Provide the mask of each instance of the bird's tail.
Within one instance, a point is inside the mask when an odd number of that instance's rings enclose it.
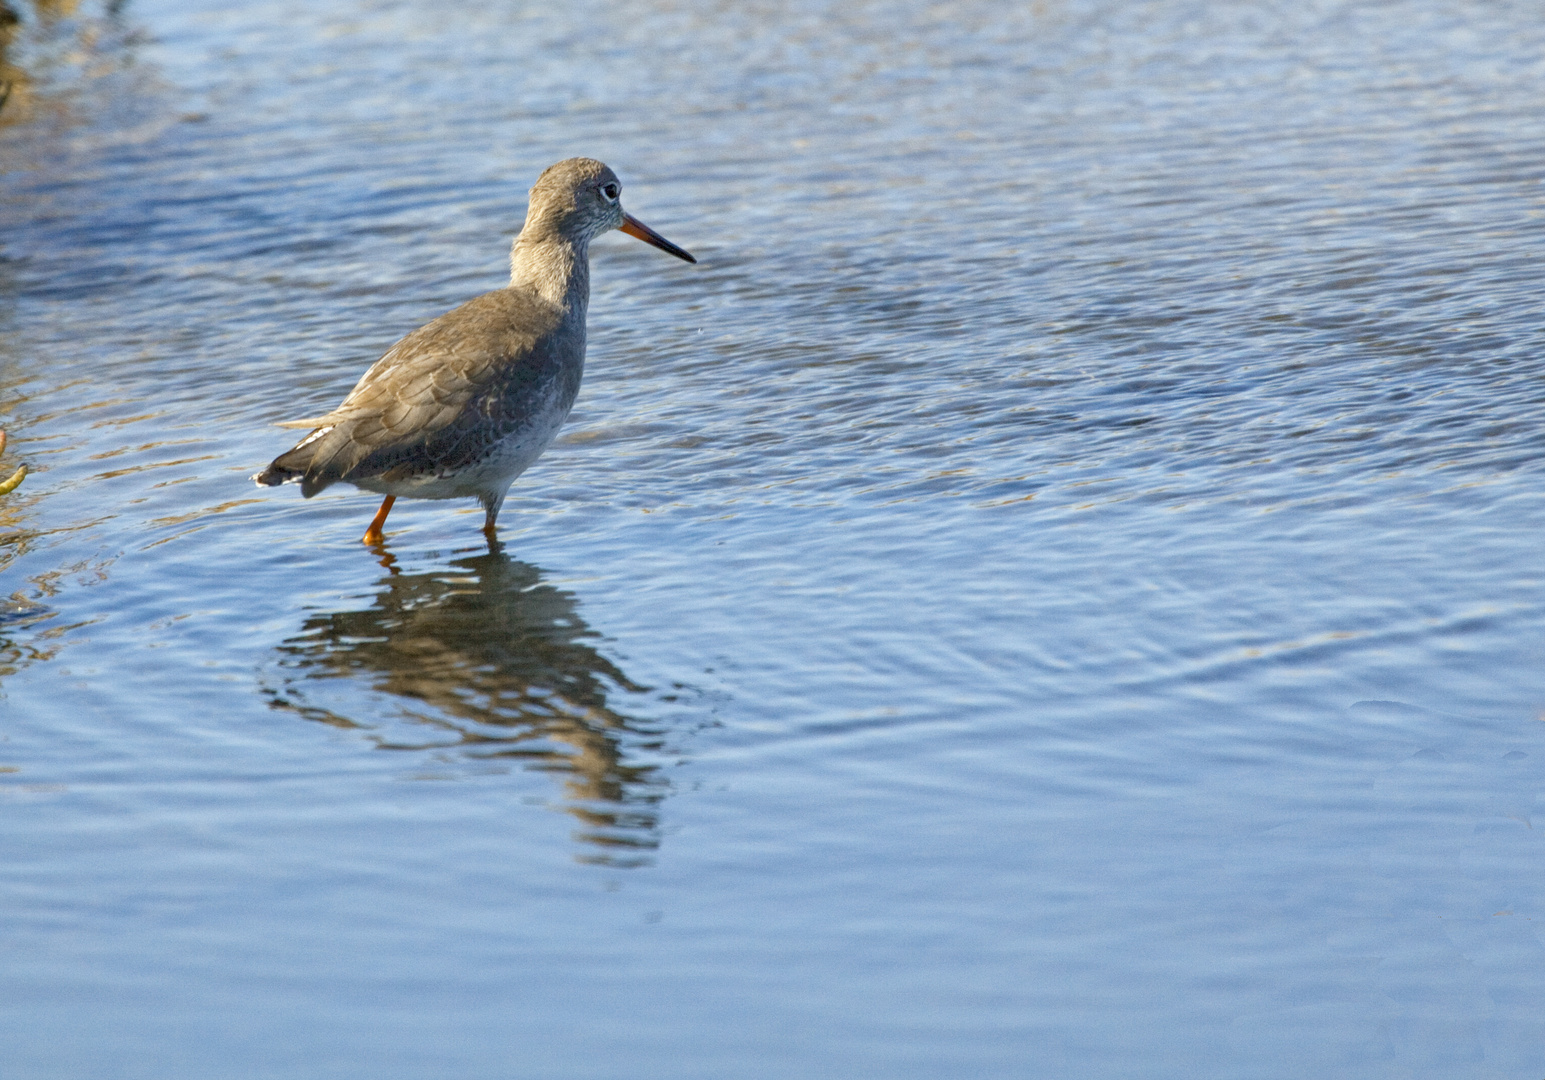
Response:
[[[323,448],[322,438],[334,430],[333,424],[312,432],[291,449],[275,458],[267,468],[252,477],[258,485],[275,486],[290,482],[301,482],[303,497],[309,498],[339,478],[318,467],[325,466],[336,453],[329,454],[320,462],[317,458],[318,450]]]
[[[266,486],[276,486],[289,482],[301,479],[304,471],[297,471],[281,465],[278,459],[262,471],[250,478],[258,484]]]

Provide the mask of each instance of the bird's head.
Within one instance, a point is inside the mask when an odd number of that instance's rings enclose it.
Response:
[[[587,158],[571,158],[556,163],[543,172],[531,190],[528,214],[521,238],[535,240],[554,234],[584,247],[599,233],[617,229],[689,262],[697,262],[691,254],[667,240],[624,211],[621,202],[621,184],[615,173],[602,162]]]

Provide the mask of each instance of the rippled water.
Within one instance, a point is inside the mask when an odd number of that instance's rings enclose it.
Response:
[[[32,475],[0,504],[0,1032],[9,1074],[31,1077],[1542,1077],[1545,1073],[1545,849],[1533,823],[1545,759],[1545,386],[1539,375],[1545,26],[1527,4],[1388,3],[512,4],[291,3],[31,5],[5,59],[16,89],[0,114],[0,421]],[[600,156],[623,176],[628,209],[701,258],[693,268],[620,236],[596,243],[587,384],[564,437],[513,489],[491,554],[474,504],[398,503],[383,558],[357,542],[376,502],[353,490],[256,489],[247,478],[290,442],[271,422],[324,411],[397,336],[473,294],[497,286],[535,174],[569,154]]]

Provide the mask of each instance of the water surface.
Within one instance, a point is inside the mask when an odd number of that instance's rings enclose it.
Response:
[[[1538,802],[1545,710],[1545,386],[1538,373],[1545,29],[1527,6],[1397,3],[663,4],[141,3],[34,8],[5,59],[26,77],[0,117],[0,421],[32,475],[0,504],[0,895],[0,1025],[9,1065],[24,1077],[1487,1077],[1545,1076]],[[399,503],[383,554],[357,543],[375,500],[339,487],[309,501],[246,479],[289,443],[272,422],[326,410],[398,335],[504,278],[506,251],[539,170],[573,153],[602,157],[622,175],[628,209],[701,258],[693,268],[620,236],[596,242],[587,383],[565,435],[511,492],[492,554],[475,505]]]

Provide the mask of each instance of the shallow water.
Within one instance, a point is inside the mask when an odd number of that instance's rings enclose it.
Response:
[[[1541,794],[1545,696],[1545,393],[1538,362],[1545,27],[1527,5],[1248,3],[410,5],[141,2],[30,20],[9,57],[29,78],[0,115],[0,421],[32,475],[0,504],[0,896],[0,1040],[18,1077],[155,1077],[1501,1077],[1545,1076]],[[491,555],[473,504],[398,503],[383,557],[357,543],[376,501],[353,490],[257,489],[246,479],[289,442],[271,422],[326,410],[397,336],[502,278],[528,185],[548,162],[583,152],[617,168],[629,210],[701,258],[693,268],[620,236],[596,243],[587,383],[564,437],[512,490]]]

